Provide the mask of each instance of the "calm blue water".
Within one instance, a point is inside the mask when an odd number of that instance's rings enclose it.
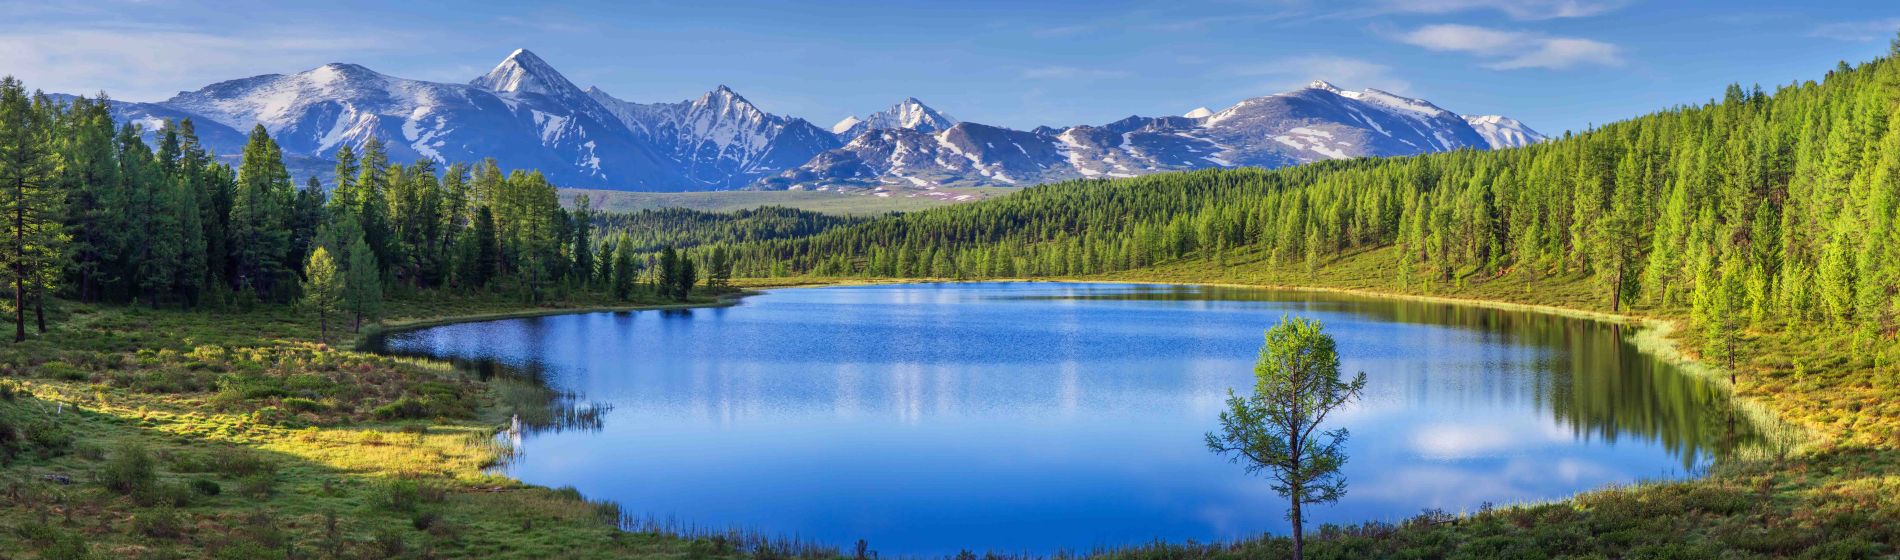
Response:
[[[1215,428],[1228,388],[1252,389],[1251,369],[1266,329],[1285,313],[1318,318],[1338,341],[1346,371],[1370,374],[1365,399],[1334,416],[1331,424],[1350,429],[1347,497],[1308,514],[1317,522],[1398,521],[1426,509],[1475,510],[1483,504],[1553,499],[1604,485],[1693,474],[1750,434],[1736,434],[1718,391],[1633,350],[1618,327],[1569,318],[1433,304],[1254,290],[1102,284],[992,283],[779,289],[730,308],[570,315],[443,326],[388,336],[385,350],[497,364],[575,395],[569,406],[606,411],[591,421],[537,426],[524,435],[506,473],[533,484],[576,487],[591,498],[617,500],[626,511],[702,528],[738,527],[841,546],[863,539],[884,555],[949,555],[961,549],[1038,554],[1149,542],[1236,539],[1287,530],[1283,502],[1264,480],[1204,450],[1203,434]]]

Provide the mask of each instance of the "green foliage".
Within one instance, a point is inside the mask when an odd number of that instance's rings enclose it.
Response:
[[[328,339],[330,317],[341,308],[345,294],[344,278],[340,275],[335,261],[327,249],[319,246],[314,249],[307,260],[304,273],[305,280],[303,304],[316,313],[319,319],[321,337]]]
[[[1242,465],[1250,473],[1265,471],[1275,481],[1272,488],[1290,501],[1289,518],[1293,525],[1294,558],[1302,558],[1304,505],[1337,501],[1347,491],[1340,470],[1346,460],[1343,444],[1349,433],[1343,427],[1314,434],[1331,412],[1357,398],[1367,384],[1363,371],[1350,381],[1342,379],[1336,344],[1319,322],[1285,316],[1267,332],[1255,371],[1256,384],[1253,394],[1242,398],[1229,389],[1228,409],[1220,414],[1221,431],[1205,436],[1208,449]]]
[[[99,482],[108,489],[121,495],[146,495],[154,492],[157,486],[156,471],[156,463],[144,446],[136,444],[126,444],[113,451],[100,475]]]

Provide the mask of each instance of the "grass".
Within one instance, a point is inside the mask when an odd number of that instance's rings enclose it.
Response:
[[[811,554],[807,548],[778,545],[748,535],[679,535],[665,528],[637,523],[614,505],[587,501],[578,491],[531,487],[485,471],[510,452],[495,435],[516,407],[555,397],[545,388],[519,380],[482,381],[447,364],[352,351],[359,334],[320,340],[313,318],[279,306],[246,312],[194,313],[127,307],[65,304],[52,332],[0,350],[0,558],[378,558],[401,557],[674,558],[737,557],[765,550],[784,555]],[[391,325],[421,325],[450,316],[495,316],[665,305],[654,302],[613,302],[574,293],[568,299],[533,307],[507,297],[410,296],[390,303]]]
[[[727,212],[764,206],[780,206],[824,213],[846,215],[877,215],[892,212],[909,212],[963,202],[980,200],[1005,195],[1019,189],[999,187],[956,187],[936,189],[944,195],[933,196],[921,191],[899,190],[884,196],[860,192],[814,191],[727,191],[660,193],[586,189],[560,189],[563,204],[571,205],[576,195],[587,194],[597,210],[624,212],[674,207],[713,212]]]

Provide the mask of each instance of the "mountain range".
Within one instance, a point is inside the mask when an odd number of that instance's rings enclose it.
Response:
[[[767,113],[723,84],[696,99],[661,104],[624,101],[598,88],[580,89],[535,53],[516,49],[491,71],[462,85],[391,77],[356,64],[334,63],[295,74],[272,74],[220,82],[155,103],[113,101],[114,116],[155,132],[164,121],[192,118],[203,143],[219,154],[239,154],[245,133],[260,124],[271,133],[301,173],[326,174],[328,157],[343,145],[358,149],[372,137],[383,139],[394,162],[426,158],[451,162],[494,157],[506,168],[538,168],[562,186],[654,191],[754,189],[927,189],[939,186],[1022,186],[1063,179],[1129,176],[1164,171],[1243,166],[1277,167],[1320,160],[1522,146],[1546,139],[1517,120],[1495,115],[1460,115],[1421,100],[1370,89],[1349,92],[1322,81],[1294,91],[1249,99],[1216,112],[1202,107],[1177,117],[1130,117],[1107,124],[1019,130],[958,120],[909,97],[885,110],[847,118],[826,130],[802,118]]]

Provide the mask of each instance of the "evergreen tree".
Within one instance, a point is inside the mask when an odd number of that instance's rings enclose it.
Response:
[[[630,298],[636,280],[635,259],[633,252],[632,242],[623,234],[615,244],[612,256],[610,282],[613,294],[616,299],[625,300]]]
[[[304,304],[318,315],[321,337],[327,341],[329,319],[341,306],[346,290],[344,280],[339,274],[334,260],[326,248],[317,246],[308,258],[304,273]]]
[[[348,256],[349,263],[344,283],[345,301],[349,311],[354,315],[352,331],[359,331],[363,321],[376,319],[381,314],[383,295],[382,276],[378,267],[374,252],[363,237],[359,235],[350,242]]]
[[[5,283],[13,288],[12,302],[15,322],[15,343],[26,339],[25,315],[29,300],[41,311],[40,330],[44,332],[43,305],[55,271],[63,259],[62,251],[66,236],[60,214],[65,202],[53,185],[57,162],[51,137],[53,109],[44,97],[36,94],[29,98],[20,82],[10,76],[0,79],[0,221],[0,238],[6,246],[0,257]]]
[[[230,243],[235,271],[233,288],[252,291],[261,296],[275,295],[279,281],[285,277],[284,256],[288,254],[291,236],[290,217],[293,193],[289,176],[283,165],[282,152],[260,124],[254,128],[247,141],[237,179],[237,187],[230,212]]]

